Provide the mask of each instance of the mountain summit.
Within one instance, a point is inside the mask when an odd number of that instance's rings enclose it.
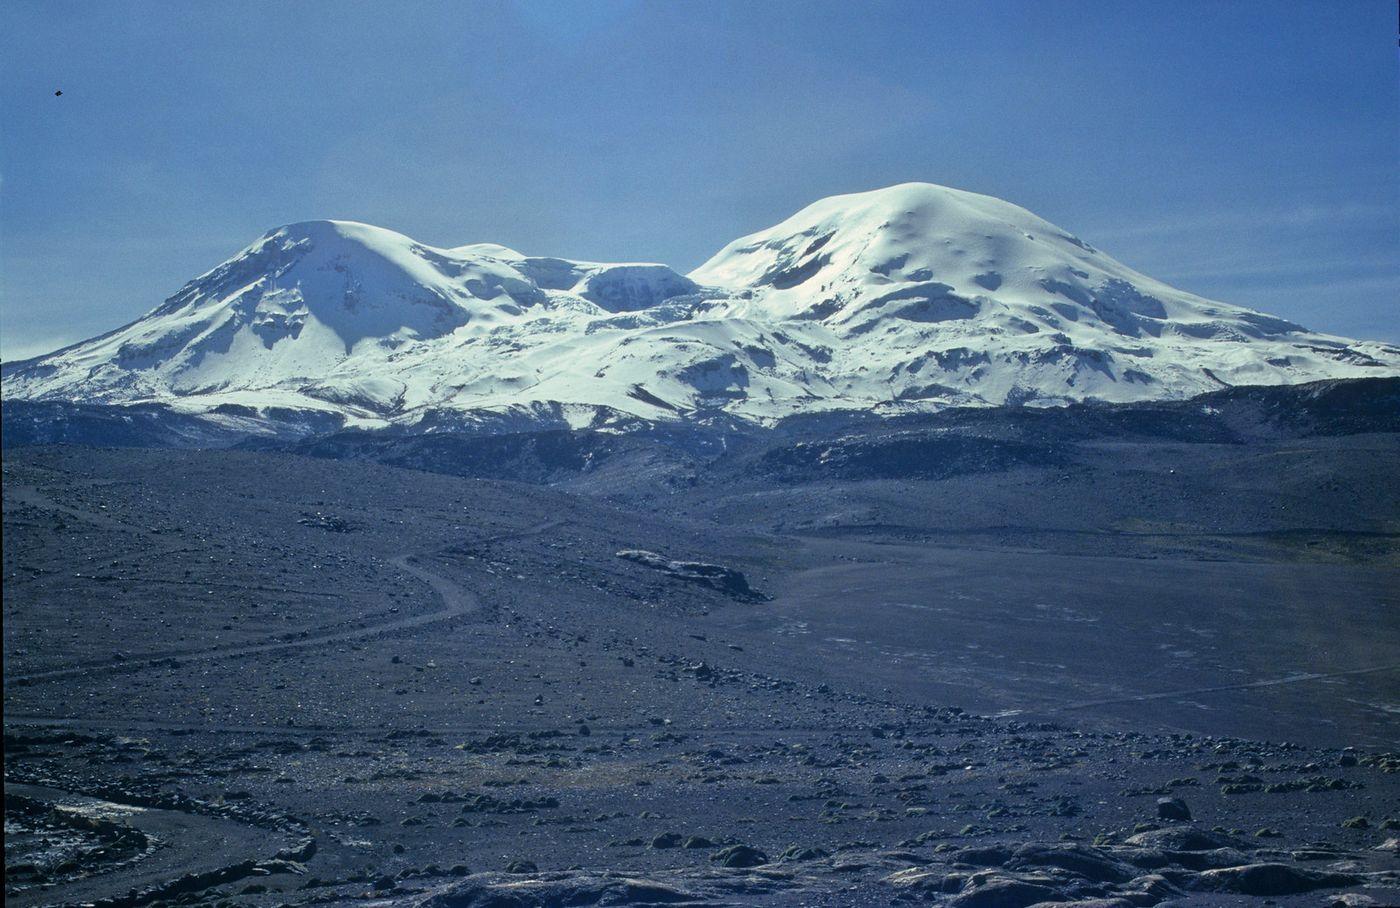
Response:
[[[438,249],[385,229],[339,220],[282,226],[192,282],[142,318],[97,338],[4,368],[5,399],[167,404],[185,412],[322,413],[362,425],[413,424],[431,415],[552,412],[580,425],[610,411],[663,419],[722,412],[759,421],[820,410],[859,409],[892,412],[962,406],[1180,398],[1232,384],[1275,384],[1400,373],[1400,348],[1321,335],[1280,319],[1184,293],[1131,270],[1073,235],[1009,202],[930,184],[914,183],[821,200],[775,226],[736,240],[686,277],[660,264],[608,264],[529,256],[490,243]]]

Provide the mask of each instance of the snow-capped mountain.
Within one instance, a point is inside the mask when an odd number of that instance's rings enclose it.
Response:
[[[529,256],[489,243],[436,249],[389,230],[343,221],[306,222],[276,229],[130,325],[45,356],[4,366],[6,399],[169,404],[182,411],[272,415],[313,411],[341,416],[354,425],[412,424],[444,412],[554,413],[578,424],[614,411],[660,420],[721,411],[756,421],[833,408],[898,411],[955,405],[1054,404],[1087,399],[1119,401],[1183,397],[1233,384],[1273,384],[1400,373],[1400,348],[1321,335],[1274,317],[1190,295],[1144,276],[1024,209],[993,198],[923,183],[823,199],[775,226],[732,242],[688,277],[660,264],[602,264]]]

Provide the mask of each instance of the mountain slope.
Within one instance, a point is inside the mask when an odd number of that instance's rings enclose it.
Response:
[[[975,395],[961,403],[1095,399],[1118,401],[1183,396],[1233,384],[1292,383],[1308,376],[1355,375],[1396,363],[1395,349],[1316,335],[1283,320],[1189,295],[1131,270],[1076,237],[1021,208],[989,197],[921,183],[818,201],[777,226],[735,241],[691,275],[698,281],[753,293],[743,312],[762,317],[818,321],[842,339],[834,348],[852,360],[840,370],[850,376],[878,364],[896,398],[908,400]]]
[[[656,264],[601,264],[528,256],[490,243],[438,250],[388,230],[347,222],[309,222],[276,229],[127,327],[42,357],[4,366],[5,399],[169,404],[183,411],[279,417],[320,413],[364,425],[435,423],[450,414],[511,416],[582,425],[616,412],[661,420],[719,412],[764,421],[797,413],[844,409],[902,412],[961,405],[1177,399],[1224,386],[1398,374],[1400,349],[1315,334],[1283,320],[1183,293],[1135,272],[1028,211],[997,199],[926,184],[907,184],[819,201],[774,227],[735,241],[687,277]]]

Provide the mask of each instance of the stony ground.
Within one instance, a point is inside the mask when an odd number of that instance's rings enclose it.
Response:
[[[7,904],[215,903],[256,906],[377,902],[443,905],[672,904],[879,905],[905,901],[963,906],[1400,904],[1400,716],[1394,553],[1385,537],[1303,558],[1285,541],[1227,560],[1201,535],[1095,554],[1004,517],[1001,533],[966,538],[846,529],[825,516],[938,500],[938,483],[894,493],[888,483],[825,488],[798,502],[792,488],[697,492],[645,505],[562,490],[270,454],[37,448],[6,452],[4,467],[4,609]],[[744,574],[744,589],[715,574],[671,562],[711,563]]]

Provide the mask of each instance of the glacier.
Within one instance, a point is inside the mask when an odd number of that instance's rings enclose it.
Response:
[[[313,221],[276,228],[129,325],[43,356],[4,365],[0,385],[7,400],[164,405],[184,413],[259,419],[308,414],[362,427],[434,425],[455,414],[529,417],[544,413],[575,426],[596,424],[603,413],[663,421],[721,416],[766,424],[796,414],[841,410],[894,414],[963,406],[1053,406],[1082,401],[1123,402],[1183,398],[1232,385],[1265,385],[1400,374],[1400,347],[1328,336],[1269,315],[1192,295],[1145,276],[1025,209],[995,198],[920,182],[818,201],[774,226],[735,240],[687,276],[661,264],[586,262],[526,255],[492,243],[437,249],[390,230],[348,221]]]

